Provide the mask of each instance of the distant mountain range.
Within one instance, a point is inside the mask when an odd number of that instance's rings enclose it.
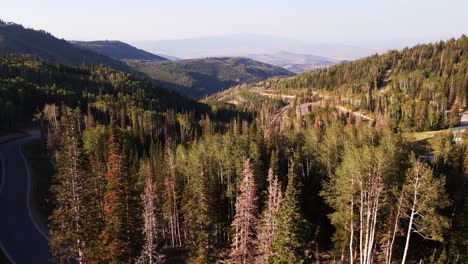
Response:
[[[66,40],[59,39],[48,33],[42,30],[37,30],[29,29],[17,24],[11,23],[2,23],[0,25],[0,55],[21,54],[26,54],[38,57],[46,61],[54,63],[74,65],[96,65],[103,64],[119,70],[128,72],[132,71],[128,65],[121,61],[84,49],[76,47]]]
[[[250,58],[262,62],[274,65],[279,66],[293,72],[298,73],[309,71],[313,69],[329,67],[341,61],[338,60],[321,56],[302,54],[298,54],[285,51],[281,51],[273,54],[256,54],[246,55]]]
[[[89,42],[79,41],[69,42],[63,39],[59,39],[44,31],[24,28],[23,26],[11,23],[0,23],[0,55],[21,54],[29,54],[48,62],[71,65],[105,65],[121,71],[132,72],[142,76],[146,74],[164,87],[195,98],[200,98],[220,91],[227,88],[244,83],[258,82],[274,76],[290,76],[294,73],[280,67],[246,58],[234,57],[221,57],[171,61],[168,59],[178,59],[174,57],[165,58],[137,48],[119,41],[93,41]],[[257,55],[258,59],[287,68],[288,66],[296,72],[301,71],[294,68],[292,64],[299,63],[316,65],[320,64],[327,65],[334,62],[334,60],[322,57],[312,56],[301,58],[301,55],[284,52],[270,55]]]
[[[79,41],[72,41],[75,46],[117,59],[124,61],[136,71],[141,72],[146,74],[164,87],[177,91],[195,98],[198,98],[218,92],[226,88],[243,83],[256,82],[275,76],[287,76],[292,75],[292,72],[279,67],[245,58],[233,58],[229,57],[217,58],[208,58],[185,60],[177,60],[178,58],[170,57],[175,61],[171,61],[166,58],[136,48],[128,44],[118,41],[93,41],[89,42]],[[283,60],[286,59],[286,54],[283,54]],[[279,58],[276,62],[281,62]]]
[[[181,58],[169,55],[163,54],[156,54],[159,56],[165,58],[169,60],[181,60]]]
[[[294,74],[283,68],[245,58],[231,57],[221,57],[219,58],[212,58],[166,61],[159,63],[155,63],[150,61],[134,60],[129,60],[128,63],[137,70],[143,72],[164,86],[195,98],[201,98],[238,84],[256,82],[275,76],[289,76]]]
[[[204,37],[188,39],[184,39],[153,41],[147,41],[131,43],[135,46],[154,53],[170,54],[182,58],[199,58],[221,56],[247,56],[250,54],[274,54],[280,51],[286,51],[299,54],[313,54],[339,60],[352,60],[374,54],[374,50],[342,44],[330,43],[311,43],[285,38],[265,35],[251,34],[235,34],[235,35]]]
[[[169,59],[156,55],[134,47],[126,43],[119,41],[71,41],[71,43],[78,47],[90,50],[97,53],[117,59],[121,60],[132,59],[157,61],[165,61]]]

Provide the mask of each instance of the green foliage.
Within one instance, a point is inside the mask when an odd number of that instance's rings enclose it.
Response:
[[[449,226],[448,218],[440,213],[440,211],[450,205],[445,189],[445,177],[435,178],[429,165],[423,164],[412,156],[412,167],[408,169],[406,176],[406,180],[402,190],[404,202],[403,204],[407,207],[409,217],[413,217],[414,226],[411,227],[413,231],[422,236],[437,241],[444,242],[444,233],[448,230]]]
[[[15,54],[29,54],[40,58],[51,63],[55,63],[75,65],[105,65],[120,70],[130,72],[131,68],[124,63],[96,53],[83,49],[74,46],[65,40],[56,38],[49,33],[42,30],[37,30],[29,29],[17,24],[0,24],[0,39],[2,39],[2,44],[0,47],[0,56]]]
[[[148,79],[141,79],[126,73],[120,72],[104,67],[88,68],[84,67],[78,68],[74,67],[48,64],[26,57],[2,57],[0,61],[0,125],[14,128],[16,124],[29,123],[33,114],[41,110],[45,104],[63,104],[70,107],[78,107],[83,110],[89,107],[100,123],[108,124],[111,118],[118,120],[123,118],[127,121],[132,123],[135,133],[143,134],[158,133],[157,125],[162,123],[162,118],[156,113],[162,113],[167,111],[204,113],[209,110],[207,106],[196,102],[185,97],[167,91],[155,85]]]
[[[95,252],[99,245],[98,235],[100,229],[95,229],[96,225],[99,221],[99,214],[98,209],[95,205],[97,200],[93,188],[89,188],[93,182],[88,164],[87,156],[84,152],[80,135],[79,136],[80,124],[80,111],[67,108],[63,110],[63,115],[60,125],[61,140],[57,154],[57,173],[54,177],[54,184],[51,189],[54,196],[55,207],[49,219],[49,224],[51,236],[50,245],[53,255],[58,262],[65,263],[71,262],[77,260],[84,262],[96,262],[98,257]]]
[[[160,63],[156,63],[149,61],[140,61],[136,60],[128,61],[129,64],[138,70],[147,74],[152,78],[165,87],[172,89],[195,98],[202,98],[205,96],[213,94],[222,90],[239,84],[257,82],[275,76],[285,76],[292,75],[292,73],[282,68],[255,61],[245,58],[236,58],[225,57],[221,58],[212,58],[170,61]]]
[[[376,116],[389,116],[395,129],[420,131],[427,130],[437,130],[454,124],[458,116],[458,110],[467,108],[468,74],[468,53],[466,49],[466,35],[458,39],[451,39],[445,42],[441,42],[416,46],[412,48],[406,48],[400,51],[391,51],[381,55],[376,55],[350,62],[342,63],[329,68],[308,72],[286,80],[272,80],[265,84],[265,88],[271,87],[289,94],[296,92],[305,92],[309,94],[313,91],[340,97],[341,103],[351,106],[358,110],[371,112]],[[446,119],[445,112],[452,109],[452,121]]]
[[[71,227],[68,215],[69,192],[59,190],[62,183],[74,178],[65,170],[71,163],[65,157],[62,146],[75,142],[82,154],[79,163],[87,177],[83,181],[90,191],[85,208],[92,210],[93,221],[87,221],[87,237],[93,238],[89,245],[90,259],[100,261],[111,252],[115,261],[132,261],[141,251],[142,208],[140,198],[144,188],[145,164],[151,162],[154,166],[154,183],[161,216],[157,218],[161,238],[156,246],[167,254],[168,262],[184,260],[193,263],[211,263],[228,260],[227,249],[232,238],[231,226],[242,173],[242,161],[251,159],[259,196],[259,209],[265,209],[266,179],[268,167],[273,169],[283,187],[287,184],[284,201],[278,213],[278,233],[274,240],[272,263],[298,263],[310,261],[330,261],[341,256],[347,261],[350,238],[354,239],[354,252],[358,251],[358,213],[360,194],[372,193],[373,198],[365,202],[375,202],[375,239],[370,263],[383,260],[395,226],[394,259],[399,258],[404,244],[402,232],[408,221],[405,214],[397,214],[410,150],[430,148],[421,142],[406,143],[398,132],[402,130],[425,130],[446,126],[445,110],[460,111],[465,97],[463,71],[466,67],[466,36],[462,39],[422,46],[372,57],[287,79],[267,79],[262,85],[299,96],[286,110],[285,118],[278,127],[272,125],[272,120],[287,103],[276,96],[264,96],[244,85],[207,99],[207,105],[161,89],[150,81],[104,67],[74,67],[48,64],[26,57],[0,57],[0,125],[8,127],[29,123],[33,116],[49,131],[48,146],[52,158],[57,150],[59,172],[55,178],[54,193],[62,195],[53,199],[58,211],[53,215],[57,222]],[[428,242],[418,236],[412,236],[410,262],[422,259],[443,260],[462,263],[466,259],[464,238],[466,207],[466,143],[455,143],[452,134],[430,140],[435,156],[429,168],[435,179],[447,178],[447,185],[439,183],[437,188],[448,193],[454,205],[443,210],[430,208],[440,196],[433,194],[427,204],[427,223],[420,222],[423,231],[434,230],[431,236],[447,244]],[[318,95],[309,96],[313,89],[332,96],[341,94],[341,104],[370,113],[378,122],[358,122],[337,111],[331,103],[318,106],[298,124],[295,108],[304,98],[313,102],[321,100]],[[67,229],[62,233],[53,231],[55,248],[68,259],[76,256],[70,239],[72,229]],[[113,140],[119,143],[118,148],[109,142],[109,126],[120,132]],[[78,124],[80,133],[74,132],[74,141],[67,137],[67,128]],[[67,107],[78,107],[70,123],[70,112]],[[446,219],[450,219],[454,226],[446,233]],[[202,72],[214,74],[216,68],[207,67]],[[120,238],[123,243],[111,244],[114,237]],[[250,72],[249,67],[239,67],[240,72]],[[131,205],[127,215],[122,204]],[[390,121],[382,126],[381,118]],[[115,252],[116,247],[126,252]]]
[[[305,260],[304,253],[305,245],[306,221],[302,215],[300,206],[302,185],[297,173],[297,161],[293,161],[290,166],[288,176],[288,183],[283,201],[277,213],[277,232],[271,249],[272,253],[268,260],[268,263],[303,263]]]

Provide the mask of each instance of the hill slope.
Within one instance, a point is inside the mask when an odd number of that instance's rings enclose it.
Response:
[[[27,54],[37,56],[46,61],[54,63],[73,65],[97,65],[102,64],[123,71],[132,71],[129,66],[122,62],[103,55],[92,52],[88,50],[77,48],[70,43],[62,39],[58,39],[49,33],[39,30],[27,29],[20,25],[11,23],[0,23],[0,55],[19,54]]]
[[[127,116],[125,120],[130,120],[137,115],[151,116],[153,122],[160,121],[159,114],[169,110],[177,112],[192,111],[200,113],[208,111],[208,107],[194,100],[162,88],[156,85],[148,78],[143,79],[139,77],[103,66],[95,67],[79,67],[44,63],[26,56],[10,56],[8,57],[0,57],[0,113],[0,127],[14,127],[16,123],[29,123],[32,119],[33,115],[46,104],[65,105],[73,108],[78,107],[84,111],[89,108],[100,117],[102,122],[109,122],[112,115],[119,113]],[[141,116],[139,120],[144,120]]]
[[[298,54],[285,51],[281,51],[273,54],[256,54],[248,55],[249,58],[262,62],[282,67],[296,73],[300,73],[312,70],[312,69],[323,68],[331,66],[339,62],[339,60],[334,59],[326,57],[306,54]]]
[[[126,43],[118,41],[71,41],[71,43],[78,47],[90,50],[96,53],[111,57],[117,59],[121,60],[134,59],[142,60],[161,61],[167,61],[168,59],[145,51],[132,46]]]
[[[347,108],[367,114],[375,119],[381,125],[390,126],[397,130],[414,131],[435,130],[458,125],[460,120],[460,113],[468,108],[468,38],[464,35],[458,39],[451,39],[447,41],[421,45],[399,51],[391,51],[382,55],[376,55],[351,62],[342,63],[326,69],[317,70],[287,78],[274,78],[250,86],[262,91],[268,90],[268,93],[307,96],[317,95],[322,100],[326,99]]]
[[[239,58],[224,57],[220,58],[213,58],[170,61],[155,64],[147,61],[129,61],[129,64],[137,70],[145,73],[166,87],[176,90],[182,93],[196,98],[200,98],[215,93],[224,89],[238,84],[256,82],[275,76],[291,76],[291,72],[282,68],[245,58]]]

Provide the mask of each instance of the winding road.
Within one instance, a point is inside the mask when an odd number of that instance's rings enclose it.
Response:
[[[323,105],[322,103],[325,101],[331,101],[336,98],[326,95],[322,95],[317,92],[312,92],[312,96],[319,96],[321,100],[314,102],[306,102],[299,105],[301,115],[304,116],[310,113],[315,106]],[[286,101],[291,102],[290,100],[294,100],[298,97],[296,95],[276,94],[265,90],[261,90],[258,86],[251,89],[260,95],[272,98],[280,98]],[[351,114],[362,119],[366,121],[374,121],[374,119],[358,111],[354,111],[343,106],[339,105],[333,105],[339,112],[347,114]],[[271,122],[272,126],[276,127],[280,127],[282,119],[286,116],[287,112],[290,107],[290,103],[276,112]]]
[[[39,138],[39,132],[34,132],[23,138],[5,143],[0,145],[0,157],[2,161],[3,176],[0,187],[0,239],[2,250],[13,263],[20,264],[37,264],[50,263],[51,255],[46,234],[39,228],[32,218],[29,203],[29,193],[30,183],[29,166],[22,154],[21,149],[21,145],[30,140]]]

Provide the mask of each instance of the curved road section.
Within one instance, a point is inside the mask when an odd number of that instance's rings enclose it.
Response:
[[[0,144],[0,157],[2,161],[3,176],[0,187],[0,238],[2,249],[13,263],[20,264],[27,264],[36,263],[38,264],[49,263],[52,257],[49,249],[47,237],[38,227],[32,218],[29,206],[29,195],[30,183],[29,166],[23,156],[21,150],[21,145],[26,142],[32,139],[39,138],[39,133],[33,133],[24,138],[3,144]]]

